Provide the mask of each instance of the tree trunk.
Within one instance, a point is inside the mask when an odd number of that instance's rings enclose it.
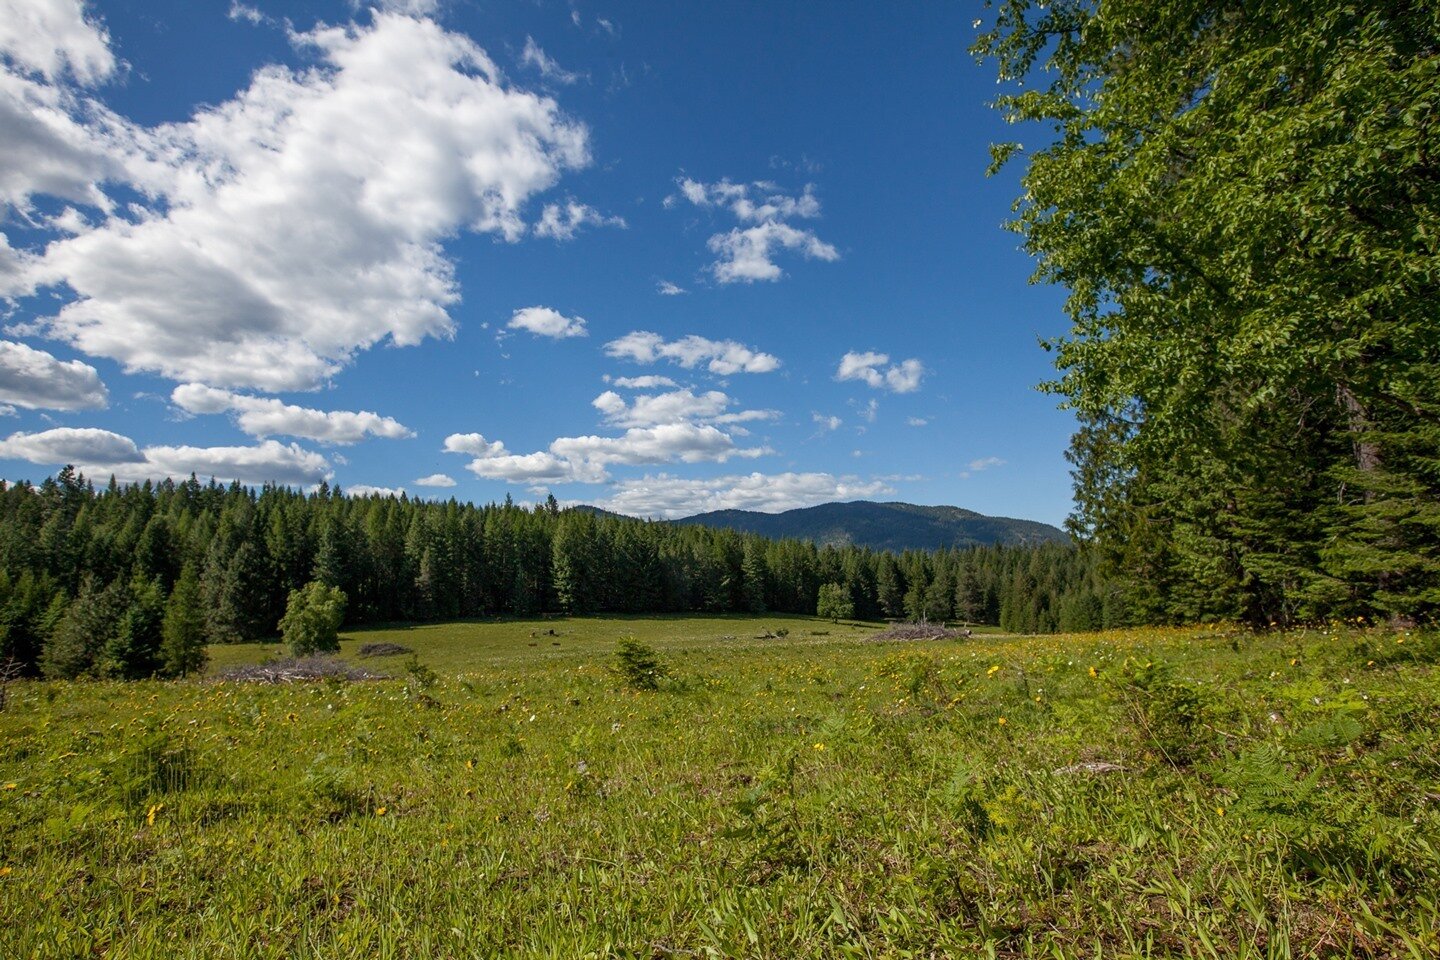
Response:
[[[1345,413],[1351,437],[1356,466],[1363,473],[1372,474],[1378,471],[1381,465],[1381,454],[1378,444],[1366,437],[1371,433],[1368,412],[1346,383],[1337,384],[1337,396],[1340,404]],[[1365,496],[1368,503],[1372,497],[1373,490],[1367,489]]]

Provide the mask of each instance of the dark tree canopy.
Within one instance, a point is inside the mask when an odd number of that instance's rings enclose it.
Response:
[[[1063,544],[894,554],[607,516],[545,504],[534,510],[510,504],[482,506],[375,496],[351,498],[325,487],[313,492],[186,482],[107,487],[99,491],[69,470],[38,485],[0,483],[0,657],[55,675],[184,675],[203,667],[206,643],[274,638],[295,590],[338,589],[346,598],[344,621],[353,624],[555,611],[574,613],[714,611],[814,614],[821,584],[840,584],[859,618],[899,615],[898,601],[916,581],[930,594],[932,620],[954,617],[958,601],[967,617],[1024,632],[1047,632],[1066,627],[1067,597],[1084,595],[1109,604],[1111,625],[1127,622],[1128,609],[1112,600],[1089,555]],[[1016,596],[1016,583],[1034,592]]]
[[[1345,616],[1432,616],[1440,605],[1440,4],[1418,0],[1227,2],[1206,0],[1004,0],[974,52],[995,59],[1010,88],[998,106],[1041,146],[997,145],[996,164],[1022,158],[1025,170],[1015,225],[1038,262],[1037,279],[1066,287],[1072,332],[1050,343],[1060,376],[1047,386],[1078,414],[1080,427],[1071,450],[1077,496],[1072,532],[1099,542],[1130,581],[1137,615],[1150,619],[1242,618],[1261,623]]]

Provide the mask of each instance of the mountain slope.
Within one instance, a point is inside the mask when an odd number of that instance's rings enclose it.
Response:
[[[1057,527],[1034,521],[987,516],[957,507],[855,501],[846,503],[831,503],[772,514],[738,510],[717,511],[672,521],[678,524],[728,528],[775,538],[799,538],[822,544],[851,544],[889,550],[920,549],[927,550],[995,544],[1030,544],[1068,541],[1068,536]]]

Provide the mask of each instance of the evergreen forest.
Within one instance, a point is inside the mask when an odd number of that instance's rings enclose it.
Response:
[[[1063,543],[895,553],[766,538],[727,530],[637,520],[560,507],[553,499],[532,509],[507,503],[487,506],[379,496],[351,497],[323,485],[313,492],[189,481],[96,487],[70,468],[39,484],[17,483],[0,489],[0,655],[28,673],[54,677],[179,675],[192,665],[166,650],[166,625],[195,624],[190,634],[209,643],[248,642],[275,636],[290,593],[315,580],[344,591],[347,623],[352,625],[545,613],[782,612],[814,615],[822,585],[840,584],[861,619],[963,620],[1023,633],[1094,629],[1128,622],[1124,598],[1106,589],[1089,555]]]

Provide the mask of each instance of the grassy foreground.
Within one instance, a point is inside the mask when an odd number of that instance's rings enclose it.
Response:
[[[1256,636],[1222,629],[1141,630],[1095,635],[875,644],[867,630],[794,617],[466,623],[349,635],[346,657],[362,642],[393,641],[414,648],[423,667],[407,670],[405,656],[363,662],[395,679],[268,686],[215,683],[17,683],[0,718],[0,957],[526,957],[1367,956],[1425,958],[1440,955],[1440,649],[1435,636],[1342,629]],[[628,632],[655,646],[673,674],[657,692],[629,691],[610,669],[615,639]],[[257,647],[213,651],[220,664],[259,660]]]

